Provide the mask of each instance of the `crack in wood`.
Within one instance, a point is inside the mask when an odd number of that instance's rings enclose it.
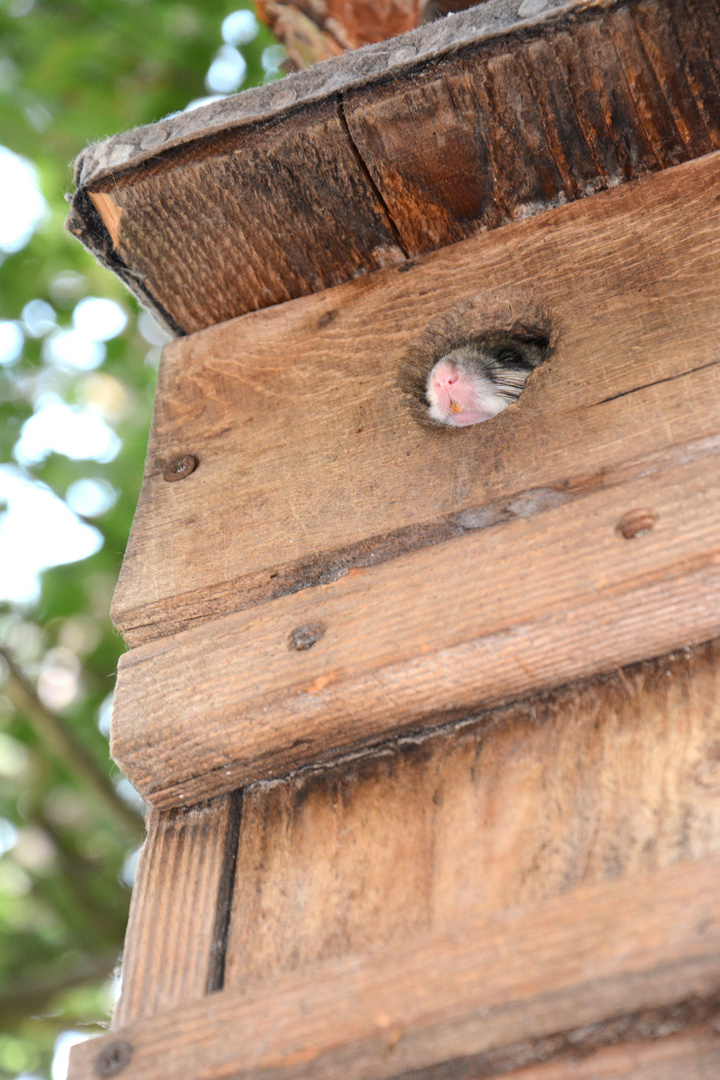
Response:
[[[406,259],[409,258],[408,253],[402,240],[400,232],[393,218],[389,207],[381,191],[375,182],[365,160],[362,155],[360,150],[352,135],[346,119],[344,107],[345,101],[345,95],[341,94],[338,103],[338,116],[342,127],[348,140],[350,148],[367,182],[373,191],[378,201],[383,208],[387,217],[387,221],[397,244],[403,253]]]
[[[68,228],[176,333],[193,331],[338,284],[415,255],[437,249],[695,157],[720,146],[720,133],[711,118],[717,111],[717,0],[689,13],[681,0],[568,1],[547,5],[537,18],[521,19],[510,0],[490,0],[476,12],[465,12],[389,42],[348,53],[275,87],[250,90],[211,106],[107,141],[81,154]],[[98,229],[98,209],[109,231]]]
[[[628,1037],[646,1043],[679,1033],[687,1023],[707,1037],[714,1057],[718,1047],[712,1036],[718,1003],[717,858],[677,866],[628,880],[606,881],[531,906],[459,922],[366,952],[329,959],[303,971],[273,974],[134,1024],[130,1032],[134,1052],[125,1074],[129,1080],[158,1080],[167,1076],[200,1077],[330,1078],[345,1075],[381,1080],[393,1076],[416,1080],[485,1080],[471,1066],[528,1046],[538,1056],[567,1053],[577,1060],[604,1040],[627,1045]],[[110,1034],[74,1047],[71,1064],[73,1080],[91,1080],[98,1057],[118,1036]]]
[[[206,992],[212,993],[222,990],[224,983],[225,964],[235,881],[238,845],[242,818],[242,800],[243,794],[242,789],[232,793],[222,865],[222,872],[218,884],[214,932],[211,947]]]
[[[153,603],[123,614],[123,633],[136,645],[205,623],[224,615],[249,609],[298,592],[334,583],[353,571],[358,572],[483,529],[492,528],[516,518],[527,518],[546,513],[595,492],[619,485],[634,477],[657,474],[677,464],[683,464],[720,453],[719,433],[692,442],[679,444],[623,463],[612,469],[565,478],[554,485],[530,489],[481,505],[467,507],[437,520],[409,526],[286,566],[246,577],[239,577],[213,587],[177,595],[169,602]]]
[[[720,364],[720,359],[700,365],[679,373],[646,383],[604,398],[588,407],[594,408],[614,401],[652,387],[677,380],[700,371],[714,367]]]

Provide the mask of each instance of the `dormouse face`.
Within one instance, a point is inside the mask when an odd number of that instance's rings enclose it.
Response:
[[[452,350],[438,360],[428,374],[425,390],[429,417],[439,423],[458,427],[467,426],[488,420],[518,399],[527,378],[539,361],[520,346],[505,342],[496,344],[469,344]]]

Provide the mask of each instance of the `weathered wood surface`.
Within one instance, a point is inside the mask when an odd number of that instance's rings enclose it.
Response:
[[[72,1080],[91,1080],[114,1062],[127,1063],[111,1071],[125,1080],[252,1078],[294,1078],[379,1080],[469,1057],[485,1055],[535,1039],[614,1020],[626,1013],[665,1008],[692,998],[714,998],[720,991],[720,868],[717,861],[684,864],[654,875],[604,884],[497,917],[464,924],[359,957],[354,955],[298,974],[281,975],[243,990],[225,990],[193,1004],[73,1048],[71,1060]]]
[[[302,773],[273,784],[256,784],[245,790],[223,986],[240,988],[269,975],[311,968],[315,964],[448,929],[456,922],[533,904],[606,879],[631,878],[720,852],[720,645],[720,641],[654,661],[647,661],[605,677],[489,713],[474,722],[422,739],[405,740],[334,768]]]
[[[632,1042],[602,1049],[589,1055],[581,1048],[557,1062],[550,1062],[502,1073],[502,1080],[715,1080],[720,1074],[720,1018],[715,1018],[712,1023],[680,1034],[652,1041]],[[488,1074],[470,1067],[428,1076],[416,1075],[412,1080],[460,1080],[488,1080]]]
[[[707,83],[707,98],[693,95],[685,70],[687,60],[673,38],[675,20],[689,17],[677,4],[646,1],[606,12],[602,17],[532,40],[515,51],[492,52],[479,63],[476,55],[454,60],[451,74],[443,65],[422,73],[400,92],[395,85],[349,93],[343,108],[350,132],[384,200],[408,254],[413,255],[471,235],[480,224],[489,228],[678,163],[718,147],[704,119],[714,92],[714,83]],[[655,48],[649,58],[643,38],[662,39],[664,51]],[[693,26],[701,51],[705,26],[697,21]],[[713,18],[711,2],[702,8],[706,18]]]
[[[314,292],[381,267],[720,148],[720,13],[718,0],[571,0],[528,5],[515,0],[492,1],[395,39],[332,60],[308,72],[107,141],[81,155],[69,228],[177,332],[190,332],[250,311]]]
[[[185,159],[160,174],[150,166],[128,186],[114,183],[102,193],[89,192],[99,212],[109,206],[117,220],[115,231],[120,253],[170,314],[182,297],[183,315],[172,317],[186,331],[222,321],[242,310],[255,309],[332,286],[364,272],[404,261],[405,257],[379,198],[350,143],[336,105],[328,103],[314,110],[312,116],[292,116],[276,130],[266,127],[232,134],[230,149],[218,149],[212,157],[187,150]],[[342,253],[342,259],[326,257],[330,248]],[[307,232],[311,225],[315,243],[309,243]]]
[[[175,1006],[192,1002],[221,987],[239,822],[239,795],[223,797],[186,810],[159,814],[150,809],[148,817],[148,837],[140,855],[134,888],[122,968],[122,994],[113,1014],[113,1028],[162,1013]]]
[[[284,117],[292,104],[315,104],[324,102],[344,91],[387,78],[401,77],[422,63],[436,62],[447,54],[536,26],[544,27],[589,7],[602,7],[605,0],[548,0],[535,15],[518,14],[523,0],[487,0],[480,9],[434,22],[408,34],[347,53],[342,58],[284,78],[281,82],[250,88],[205,106],[112,136],[84,149],[76,161],[75,179],[81,187],[110,176],[120,169],[134,168],[164,152],[225,131]]]
[[[404,729],[430,726],[545,688],[720,634],[720,456],[715,455],[592,494],[529,519],[521,517],[320,586],[134,649],[121,658],[113,724],[112,754],[142,794],[159,807],[189,803],[372,743]],[[629,541],[617,531],[627,512],[640,509],[658,515],[654,528]],[[291,648],[292,633],[316,623],[325,633],[307,652]]]
[[[461,534],[466,527],[496,521],[542,505],[613,482],[610,474],[642,456],[719,433],[720,373],[716,345],[720,323],[715,284],[720,246],[717,194],[720,189],[720,154],[434,253],[406,273],[391,270],[174,342],[165,351],[143,487],[112,611],[116,623],[131,646],[170,633]],[[493,315],[545,303],[561,336],[557,352],[531,379],[519,403],[488,423],[461,430],[429,430],[418,425],[395,385],[407,349],[428,324],[473,295]],[[188,451],[196,455],[200,467],[180,484],[164,482],[164,465]]]
[[[113,751],[139,789],[158,805],[202,799],[416,724],[423,725],[718,634],[716,479],[720,430],[715,281],[720,230],[716,209],[720,156],[712,156],[437,253],[410,274],[387,273],[204,332],[170,346],[163,371],[144,486],[114,607],[116,621],[132,643],[165,634],[124,656],[116,705]],[[519,294],[546,303],[561,330],[557,353],[532,378],[519,404],[489,423],[459,431],[429,431],[416,423],[394,384],[404,352],[429,319],[476,291],[478,280],[508,304]],[[168,459],[194,452],[201,464],[187,479],[169,485],[161,476]],[[629,511],[655,514],[653,530],[631,541],[617,531]],[[309,623],[321,623],[326,633],[308,652],[291,649],[290,634]]]

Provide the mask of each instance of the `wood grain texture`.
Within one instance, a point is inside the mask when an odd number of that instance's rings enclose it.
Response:
[[[666,1007],[689,998],[715,996],[720,990],[720,870],[716,861],[682,865],[656,875],[597,886],[523,910],[455,927],[450,931],[315,967],[311,973],[283,975],[240,991],[229,989],[145,1023],[130,1024],[122,1034],[127,1062],[120,1074],[124,1080],[164,1080],[169,1076],[210,1079],[248,1077],[278,1080],[312,1076],[316,1080],[346,1076],[351,1080],[382,1080],[550,1035],[646,1009]],[[101,1054],[113,1055],[113,1034],[73,1048],[71,1060],[71,1080],[92,1078]]]
[[[181,1004],[195,1001],[222,985],[225,944],[239,822],[239,796],[224,796],[187,810],[158,813],[150,810],[148,817],[148,837],[140,855],[133,893],[122,970],[122,993],[113,1015],[114,1029],[140,1019],[146,1019]]]
[[[684,0],[660,3],[625,4],[571,25],[547,27],[543,36],[502,49],[499,42],[480,57],[464,53],[444,65],[431,67],[405,86],[366,87],[347,93],[344,108],[351,134],[383,198],[408,253],[414,255],[556,205],[673,165],[720,146],[714,120],[706,124],[706,114],[714,108],[717,8],[711,1],[690,13]],[[680,41],[675,27],[681,23],[685,29]],[[406,139],[407,124],[412,125],[413,140]],[[691,66],[696,76],[688,80],[686,67]]]
[[[145,287],[187,332],[308,292],[320,291],[365,271],[395,264],[405,259],[382,206],[347,140],[336,102],[330,101],[306,116],[289,118],[277,132],[268,128],[235,135],[212,154],[194,154],[160,178],[149,164],[131,185],[111,184],[104,197],[111,200],[118,239],[116,254],[142,278]],[[184,297],[182,318],[174,312],[179,297]]]
[[[232,128],[241,128],[285,116],[290,105],[321,103],[346,90],[388,77],[401,78],[421,64],[436,61],[450,53],[536,26],[545,26],[592,7],[602,8],[608,0],[548,0],[542,12],[529,16],[519,14],[520,0],[484,0],[481,10],[470,10],[453,17],[440,19],[404,35],[401,43],[397,38],[348,52],[340,58],[288,76],[281,83],[253,87],[202,107],[115,135],[84,149],[77,159],[75,177],[78,186],[84,187],[113,175],[117,170],[135,168],[159,155]]]
[[[548,4],[541,14],[520,18],[518,0],[490,0],[477,11],[446,19],[444,31],[428,27],[379,46],[319,67],[336,72],[301,83],[286,82],[269,93],[250,91],[247,105],[223,103],[204,117],[181,117],[112,141],[83,157],[68,227],[178,332],[188,332],[333,285],[597,191],[669,167],[720,146],[716,114],[720,84],[720,8],[717,0],[591,0]]]
[[[257,784],[245,789],[224,985],[239,988],[268,975],[308,969],[315,964],[447,929],[457,922],[534,904],[590,884],[659,871],[678,862],[720,853],[720,642],[716,642],[488,713],[478,719],[422,739],[408,739],[334,768],[301,773],[273,784]]]
[[[561,26],[510,51],[487,50],[483,57],[464,55],[441,67],[434,66],[406,87],[368,87],[348,94],[344,106],[348,127],[397,227],[405,248],[411,256],[466,237],[481,228],[491,228],[689,159],[709,137],[689,85],[682,77],[683,58],[679,46],[669,47],[673,24],[688,14],[674,2],[652,5],[653,31],[663,36],[666,52],[653,51],[653,65],[642,45],[634,20],[647,14],[630,4],[568,28]],[[704,8],[705,17],[713,20],[712,3]],[[413,140],[406,139],[407,124],[412,124]],[[684,125],[676,125],[677,112],[685,117]]]
[[[461,534],[463,514],[507,516],[516,497],[547,488],[559,501],[568,490],[586,490],[622,464],[670,445],[718,434],[718,312],[714,282],[720,239],[716,195],[720,181],[718,154],[429,255],[406,273],[391,270],[178,341],[165,350],[143,487],[113,607],[113,618],[131,646],[303,588],[333,580],[347,571]],[[417,423],[395,385],[407,350],[430,322],[474,296],[487,323],[540,302],[548,307],[561,338],[556,353],[531,379],[519,403],[492,421],[460,431],[427,430]],[[201,466],[182,483],[167,484],[162,475],[167,462],[191,451]]]
[[[113,723],[112,754],[141,793],[158,807],[187,803],[376,742],[403,729],[431,726],[516,697],[720,634],[720,509],[715,493],[720,482],[720,456],[716,455],[596,493],[529,518],[519,517],[340,579],[336,583],[301,592],[137,648],[121,657]],[[655,528],[631,541],[616,529],[629,511],[641,509],[657,515]],[[326,630],[311,650],[297,652],[288,645],[294,630],[313,622]]]
[[[502,1073],[503,1080],[715,1080],[720,1073],[720,1034],[716,1023],[692,1031],[652,1041],[626,1043],[602,1049],[589,1055],[579,1052],[574,1056],[558,1062],[551,1062]],[[457,1074],[459,1080],[487,1080],[487,1074],[475,1071],[471,1067]],[[436,1073],[432,1080],[454,1080],[452,1074]],[[419,1076],[415,1080],[426,1080]]]

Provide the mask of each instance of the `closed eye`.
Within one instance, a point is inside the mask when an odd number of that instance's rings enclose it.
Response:
[[[528,369],[530,366],[526,359],[520,351],[511,347],[503,347],[497,351],[496,358],[499,363],[507,367]]]

